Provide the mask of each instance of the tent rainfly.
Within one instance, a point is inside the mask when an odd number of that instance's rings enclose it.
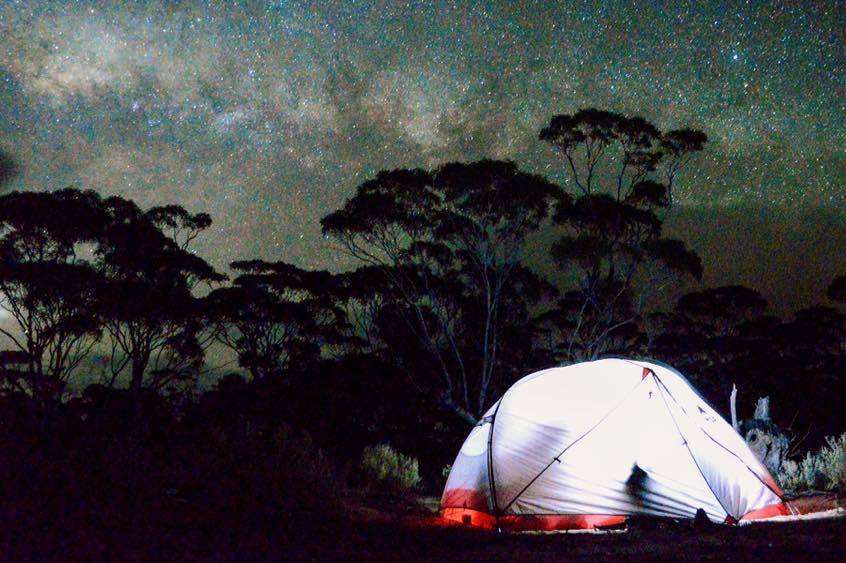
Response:
[[[490,409],[468,435],[452,467],[441,502],[442,517],[466,524],[507,531],[585,529],[622,524],[630,514],[693,519],[700,508],[713,522],[730,523],[791,513],[777,484],[743,440],[723,418],[703,400],[679,372],[663,364],[623,359],[605,359],[535,372],[516,382]]]

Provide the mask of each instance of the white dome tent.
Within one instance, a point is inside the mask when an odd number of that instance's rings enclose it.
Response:
[[[606,359],[536,372],[518,381],[496,402],[468,436],[452,467],[441,502],[443,518],[477,526],[517,531],[590,528],[620,524],[627,516],[639,514],[692,519],[701,508],[712,521],[729,523],[790,513],[779,487],[734,429],[696,393],[683,376],[672,368],[657,363],[622,359]]]

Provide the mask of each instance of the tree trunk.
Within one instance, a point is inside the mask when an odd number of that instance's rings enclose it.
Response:
[[[475,426],[479,420],[465,409],[457,404],[447,395],[443,394],[440,401],[442,406],[447,410],[460,418],[465,422],[471,426]]]
[[[145,357],[136,357],[132,359],[131,366],[131,370],[130,391],[137,394],[141,389],[143,384],[144,374],[148,363]]]

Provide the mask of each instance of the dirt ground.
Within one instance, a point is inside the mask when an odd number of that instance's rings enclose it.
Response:
[[[0,561],[473,561],[540,561],[655,560],[678,561],[717,560],[746,561],[846,561],[846,511],[839,511],[839,517],[751,524],[742,526],[711,525],[696,529],[690,521],[644,519],[630,522],[625,530],[603,533],[499,534],[460,527],[446,527],[436,519],[431,507],[413,500],[404,505],[394,499],[373,504],[371,495],[369,504],[358,502],[343,514],[283,519],[267,516],[225,518],[200,512],[189,503],[175,503],[159,507],[148,514],[124,513],[103,514],[80,507],[42,514],[42,520],[18,511],[0,517]]]
[[[751,523],[740,526],[712,525],[697,529],[691,521],[675,521],[667,519],[635,519],[620,530],[604,532],[499,534],[462,527],[447,527],[436,525],[437,498],[418,498],[399,510],[396,501],[375,502],[372,496],[364,503],[353,503],[350,522],[335,533],[324,537],[313,536],[308,543],[297,546],[291,555],[301,560],[432,561],[454,560],[469,561],[562,561],[633,560],[701,561],[713,560],[750,561],[812,560],[817,563],[846,560],[846,512],[843,500],[829,494],[798,499],[795,509],[812,514],[780,521]]]
[[[459,560],[464,561],[548,561],[645,560],[686,561],[720,560],[743,561],[844,561],[846,557],[846,518],[841,518],[772,523],[761,523],[737,527],[714,526],[704,530],[694,529],[689,523],[651,522],[630,525],[625,532],[594,534],[494,534],[463,529],[416,528],[407,526],[372,523],[295,549],[291,555],[300,560],[423,561]]]

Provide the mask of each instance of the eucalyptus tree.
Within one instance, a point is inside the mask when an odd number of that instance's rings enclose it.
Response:
[[[688,293],[679,298],[671,311],[652,315],[657,334],[653,338],[653,351],[680,369],[690,371],[696,377],[707,371],[724,369],[727,363],[751,350],[751,342],[768,334],[769,340],[774,337],[781,323],[779,319],[765,315],[768,305],[763,296],[756,290],[742,286],[734,285],[712,288]]]
[[[337,241],[342,249],[371,272],[379,274],[380,282],[374,285],[374,296],[381,300],[382,319],[397,319],[415,345],[412,352],[430,365],[421,371],[436,375],[417,384],[423,390],[436,392],[442,405],[472,424],[488,407],[490,387],[504,377],[500,372],[506,326],[520,323],[532,312],[530,299],[546,297],[554,290],[522,265],[523,249],[527,237],[548,218],[554,201],[562,195],[558,187],[539,176],[523,172],[512,162],[484,160],[471,163],[449,163],[431,171],[417,169],[384,171],[358,186],[355,195],[340,209],[322,218],[323,233]]]
[[[231,263],[231,267],[238,273],[231,285],[214,290],[206,299],[207,314],[218,327],[215,333],[216,338],[236,354],[241,367],[247,370],[255,381],[282,376],[291,369],[300,369],[312,365],[322,356],[331,355],[341,347],[348,332],[344,311],[336,305],[334,296],[335,278],[326,271],[307,271],[287,263],[252,260]]]
[[[191,241],[212,222],[207,214],[191,214],[181,207],[173,205],[142,211],[134,202],[116,197],[103,200],[108,219],[99,237],[96,249],[97,268],[105,278],[98,305],[112,350],[110,385],[115,385],[118,378],[128,368],[130,390],[137,391],[144,387],[159,389],[196,373],[203,360],[204,352],[212,340],[211,332],[204,323],[202,304],[197,292],[225,278],[189,248]]]
[[[97,305],[99,275],[91,263],[91,251],[105,222],[101,199],[95,192],[65,189],[53,192],[13,192],[0,197],[0,305],[13,321],[13,327],[0,326],[0,332],[27,358],[28,366],[25,376],[6,382],[43,400],[61,396],[70,375],[91,351],[99,338],[101,325]]]
[[[702,149],[707,139],[704,133],[686,128],[664,133],[644,119],[590,108],[571,114],[554,116],[540,134],[540,139],[552,146],[562,158],[572,197],[561,198],[553,220],[565,232],[552,247],[552,257],[575,281],[576,287],[564,295],[557,308],[545,317],[555,356],[561,361],[592,359],[608,353],[624,351],[643,346],[642,313],[646,297],[667,282],[667,274],[701,277],[702,269],[699,258],[680,241],[662,236],[663,216],[672,204],[672,189],[678,175],[694,154]]]

